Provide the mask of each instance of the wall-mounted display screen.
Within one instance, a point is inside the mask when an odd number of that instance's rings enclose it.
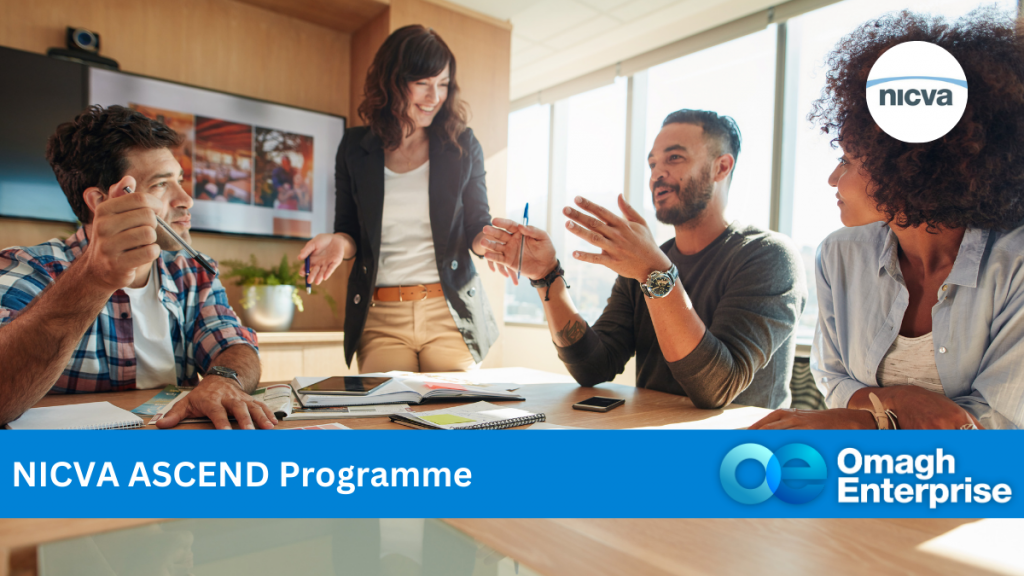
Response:
[[[106,106],[117,104],[128,106],[152,118],[160,119],[187,138],[175,153],[184,170],[186,186],[190,187],[195,203],[192,210],[192,229],[220,232],[307,238],[333,229],[335,193],[333,174],[335,153],[344,133],[344,118],[155,79],[101,69],[89,69],[89,102]]]
[[[76,218],[61,189],[45,156],[47,141],[58,125],[71,119],[85,107],[87,71],[82,65],[53,59],[36,54],[0,47],[0,74],[5,80],[4,88],[0,90],[0,216],[75,222]]]
[[[45,158],[46,141],[60,123],[69,121],[89,104],[127,106],[163,122],[186,137],[174,154],[184,170],[185,186],[195,201],[192,211],[192,230],[238,234],[305,238],[332,230],[335,198],[334,157],[345,130],[345,118],[137,75],[83,66],[25,52],[0,48],[0,71],[17,90],[4,90],[0,98],[0,216],[67,221],[75,220]]]

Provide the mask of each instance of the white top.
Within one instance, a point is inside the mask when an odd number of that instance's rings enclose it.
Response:
[[[911,338],[898,335],[896,340],[883,358],[877,372],[879,386],[914,385],[945,395],[940,379],[936,363],[932,333],[915,338]]]
[[[435,257],[429,211],[429,161],[417,168],[402,174],[396,173],[385,167],[384,201],[381,234],[381,244],[376,285],[384,287],[417,285],[438,283],[440,280]]]
[[[137,369],[136,374],[136,388],[141,389],[150,389],[178,383],[176,365],[170,333],[169,311],[165,308],[160,298],[159,281],[157,268],[158,264],[154,262],[146,285],[141,288],[124,288],[124,292],[128,295],[132,313],[132,320]]]

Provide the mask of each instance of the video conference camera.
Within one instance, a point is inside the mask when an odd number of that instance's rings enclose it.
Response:
[[[66,48],[50,48],[47,52],[48,56],[63,60],[115,70],[119,70],[119,65],[117,61],[99,55],[100,45],[100,35],[96,32],[84,28],[68,26],[66,30]]]

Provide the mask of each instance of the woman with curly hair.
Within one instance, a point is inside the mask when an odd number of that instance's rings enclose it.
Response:
[[[368,72],[359,114],[367,125],[346,130],[336,158],[336,233],[318,235],[303,248],[298,258],[310,257],[310,280],[316,285],[329,277],[343,260],[355,260],[348,282],[344,346],[347,364],[357,352],[360,372],[398,370],[421,372],[464,370],[480,363],[497,337],[497,326],[469,253],[484,254],[482,228],[490,223],[482,148],[467,124],[468,111],[459,96],[455,57],[437,32],[416,24],[395,30],[378,50]]]
[[[819,317],[812,353],[812,372],[831,409],[823,411],[776,411],[751,428],[879,428],[954,429],[1024,427],[1024,227],[1024,36],[1013,17],[991,10],[976,11],[953,23],[907,12],[892,14],[865,24],[841,40],[830,56],[826,87],[809,116],[844,152],[828,183],[835,188],[844,228],[831,234],[818,249],[816,265]],[[866,100],[865,82],[874,62],[891,47],[910,41],[932,42],[957,58],[966,75],[970,97],[960,122],[944,137],[927,143],[905,143],[886,134],[873,122]]]

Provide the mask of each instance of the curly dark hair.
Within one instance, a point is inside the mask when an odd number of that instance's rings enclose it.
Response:
[[[364,86],[364,99],[358,108],[359,115],[382,140],[385,149],[391,150],[398,147],[404,135],[413,133],[416,127],[412,119],[407,116],[408,98],[407,83],[439,75],[449,65],[449,81],[447,98],[432,122],[431,128],[437,131],[443,141],[451,144],[462,151],[457,139],[466,129],[469,115],[467,105],[461,100],[456,75],[456,60],[448,46],[435,31],[420,25],[408,25],[392,32],[377,52],[367,74]]]
[[[942,18],[908,12],[891,13],[863,24],[841,40],[827,58],[826,84],[807,118],[833,137],[832,146],[841,143],[846,151],[863,162],[863,169],[872,182],[872,197],[890,222],[900,227],[927,226],[928,231],[969,226],[1003,230],[1017,227],[1024,218],[1024,45],[1022,30],[1014,17],[990,7],[974,11],[950,24]],[[945,136],[929,143],[906,143],[889,136],[876,125],[868,109],[865,87],[869,72],[878,58],[891,47],[908,41],[924,41],[939,45],[955,57],[963,68],[970,90],[965,112],[957,125]]]
[[[47,142],[46,156],[66,197],[77,218],[83,223],[91,223],[92,215],[83,198],[84,190],[95,185],[105,191],[123,178],[129,166],[125,153],[134,149],[144,150],[176,147],[182,143],[182,136],[161,122],[125,107],[115,105],[107,108],[94,104],[81,113],[71,122],[61,124]]]

